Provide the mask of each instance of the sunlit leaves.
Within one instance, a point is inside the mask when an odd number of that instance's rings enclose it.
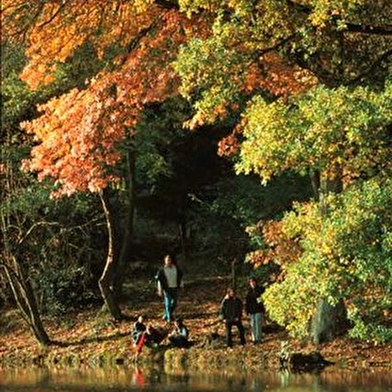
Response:
[[[297,238],[302,249],[302,253],[297,262],[282,265],[284,275],[284,280],[271,286],[264,297],[271,317],[289,329],[294,335],[305,336],[309,319],[319,297],[327,298],[331,304],[336,304],[339,300],[344,299],[349,310],[349,315],[354,323],[355,329],[361,326],[382,324],[383,314],[391,305],[390,289],[392,285],[392,253],[391,240],[392,215],[391,180],[374,179],[352,187],[340,195],[329,196],[329,212],[327,217],[321,216],[318,204],[298,205],[294,211],[286,215],[281,223],[284,234],[283,238]],[[372,336],[357,336],[363,338],[382,339],[381,335],[377,337],[372,326]]]
[[[390,22],[392,10],[390,1],[351,0],[265,1],[244,2],[240,0],[204,1],[182,0],[179,5],[190,14],[207,11],[215,18],[210,35],[190,42],[182,48],[175,67],[182,79],[181,91],[192,103],[197,112],[188,124],[192,127],[223,119],[234,112],[239,120],[231,136],[225,138],[219,145],[220,154],[238,154],[237,171],[243,173],[255,173],[266,183],[275,177],[292,170],[301,175],[320,173],[323,189],[328,194],[328,183],[343,184],[344,191],[357,185],[358,201],[368,198],[367,190],[359,188],[360,181],[378,176],[382,180],[390,175],[391,101],[390,65],[391,35]],[[372,270],[370,266],[372,249],[364,237],[359,236],[357,245],[363,241],[362,256],[357,258],[354,248],[347,247],[345,256],[336,255],[336,249],[345,250],[345,241],[339,239],[339,226],[352,234],[355,243],[355,233],[341,215],[356,213],[346,206],[334,204],[334,200],[322,194],[323,209],[318,202],[296,207],[296,211],[284,219],[282,224],[267,223],[260,227],[254,226],[252,235],[265,237],[263,247],[249,256],[256,266],[273,260],[284,266],[282,284],[272,286],[266,299],[274,319],[285,325],[294,333],[305,335],[310,317],[319,297],[324,297],[333,304],[344,297],[354,301],[366,294],[364,289],[340,292],[357,279],[371,280]],[[355,196],[353,191],[341,196],[349,198]],[[330,207],[333,211],[333,217],[326,217]],[[389,201],[379,199],[380,206]],[[367,213],[359,209],[359,217]]]
[[[33,88],[37,88],[40,83],[48,83],[53,81],[53,73],[56,68],[56,62],[64,62],[80,45],[89,40],[96,48],[98,53],[104,54],[107,49],[115,43],[124,45],[128,43],[130,38],[136,35],[151,23],[151,18],[157,15],[157,9],[151,6],[152,1],[132,1],[128,2],[118,1],[86,0],[82,2],[78,0],[45,2],[38,0],[29,3],[28,7],[25,2],[17,2],[6,0],[3,5],[4,11],[3,17],[5,30],[3,38],[7,37],[15,39],[27,39],[27,54],[30,61],[23,73],[23,77]],[[25,21],[21,26],[21,20]]]
[[[67,3],[44,5],[27,31],[29,62],[23,74],[33,88],[47,82],[59,74],[55,72],[58,62],[65,62],[83,43],[105,57],[100,65],[105,68],[83,86],[76,88],[61,96],[55,98],[40,107],[43,116],[23,125],[27,131],[35,135],[37,145],[33,148],[31,160],[25,162],[24,167],[37,172],[40,179],[52,177],[58,186],[58,191],[53,195],[71,194],[77,191],[97,191],[119,181],[119,172],[116,168],[121,162],[125,148],[120,147],[133,136],[140,114],[146,105],[159,102],[177,94],[178,78],[171,65],[181,44],[187,40],[187,35],[197,34],[201,24],[200,18],[191,20],[182,15],[175,9],[162,9],[153,2],[84,2],[78,7],[70,7],[77,3],[72,1]]]
[[[252,239],[259,237],[263,239],[260,242],[260,249],[247,254],[247,261],[252,264],[254,268],[260,267],[264,264],[273,263],[280,265],[284,265],[292,263],[298,260],[302,252],[301,248],[298,243],[299,237],[286,235],[283,231],[283,227],[280,221],[269,221],[265,222],[260,222],[254,226],[248,226],[247,231]],[[282,276],[278,278],[281,280]]]
[[[246,122],[244,129],[244,140],[241,146],[240,161],[236,167],[240,171],[257,173],[266,182],[273,176],[289,170],[305,173],[316,169],[327,174],[331,178],[335,177],[337,167],[343,168],[345,180],[350,181],[363,172],[386,162],[389,152],[388,129],[392,116],[392,104],[391,85],[387,84],[383,92],[377,93],[364,88],[350,89],[342,87],[334,90],[320,87],[297,99],[292,99],[289,104],[282,99],[269,104],[259,96],[255,98],[244,115]]]
[[[183,0],[179,5],[190,14],[207,11],[214,17],[210,36],[189,44],[182,49],[175,67],[182,79],[181,91],[186,97],[192,96],[196,113],[189,125],[194,127],[205,122],[212,122],[230,113],[230,109],[240,98],[246,100],[256,93],[270,93],[274,96],[287,96],[305,91],[321,81],[331,86],[367,79],[384,80],[385,74],[384,63],[387,59],[392,44],[390,26],[385,16],[392,17],[391,3],[385,0],[374,2],[367,0],[335,1],[317,0],[300,2],[284,1],[258,1],[250,2],[225,0],[213,2],[200,0],[196,2]],[[245,93],[247,97],[239,97]]]
[[[114,181],[115,177],[111,174],[105,172],[105,166],[114,165],[121,158],[115,150],[116,143],[125,138],[123,125],[117,121],[116,111],[111,110],[109,98],[106,105],[101,103],[91,94],[91,89],[87,92],[81,92],[73,90],[59,98],[53,99],[41,109],[46,110],[44,115],[30,123],[25,123],[25,128],[30,132],[34,132],[40,144],[33,148],[31,162],[25,164],[29,169],[38,172],[40,180],[47,176],[54,178],[61,187],[61,193],[71,194],[77,190],[86,191],[96,191],[104,187],[109,182]]]
[[[276,51],[290,37],[294,35],[297,28],[295,15],[283,4],[273,3],[263,3],[252,5],[234,1],[227,4],[222,4],[211,27],[211,31],[208,36],[190,40],[180,51],[175,67],[181,78],[181,93],[193,101],[196,113],[188,125],[192,128],[204,123],[224,118],[237,108],[238,104],[253,94],[263,89],[277,95],[287,95],[304,90],[315,83],[315,79],[312,74],[289,62]],[[225,5],[231,13],[225,13]],[[275,34],[269,34],[273,30]]]

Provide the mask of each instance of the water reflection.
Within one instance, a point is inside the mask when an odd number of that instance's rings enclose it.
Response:
[[[330,368],[319,374],[291,374],[287,372],[272,373],[262,371],[250,374],[238,369],[223,369],[218,373],[192,373],[184,371],[175,373],[165,373],[161,367],[123,367],[91,369],[92,368],[58,368],[14,369],[0,370],[0,391],[5,392],[17,391],[36,392],[47,392],[51,391],[64,392],[89,392],[108,391],[113,392],[136,391],[161,391],[184,392],[207,391],[225,391],[232,392],[236,391],[253,392],[266,391],[305,392],[309,391],[316,392],[361,392],[365,391],[378,392],[392,391],[392,375],[386,370],[363,371],[357,372]]]

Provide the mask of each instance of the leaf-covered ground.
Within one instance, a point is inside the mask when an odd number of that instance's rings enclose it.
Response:
[[[326,359],[346,368],[392,367],[392,344],[378,346],[371,343],[355,341],[345,337],[339,338],[331,343],[321,345],[317,349],[313,344],[291,341],[285,331],[266,321],[263,343],[254,346],[250,341],[249,323],[246,318],[244,322],[247,332],[248,343],[244,346],[239,345],[238,335],[234,337],[234,347],[228,350],[224,341],[224,326],[219,322],[218,315],[219,305],[228,282],[223,277],[191,281],[186,284],[181,296],[177,314],[182,316],[191,333],[192,347],[188,349],[169,349],[164,341],[162,347],[156,350],[144,349],[138,361],[164,361],[173,367],[186,365],[198,369],[234,365],[246,370],[263,367],[275,368],[279,365],[278,354],[282,341],[289,340],[292,352],[309,353],[316,350]],[[132,346],[130,333],[132,324],[139,314],[143,313],[152,324],[158,327],[167,328],[162,321],[162,302],[155,294],[152,284],[146,284],[130,290],[130,296],[123,305],[123,310],[129,321],[114,322],[98,309],[91,309],[81,312],[74,312],[58,318],[44,319],[45,328],[54,343],[46,348],[40,348],[15,311],[11,310],[3,312],[0,322],[0,366],[21,366],[33,363],[38,366],[44,364],[77,366],[81,364],[92,366],[99,366],[105,364],[133,364],[135,351]],[[212,332],[218,332],[220,338],[212,344],[207,340]],[[240,296],[245,295],[245,289],[238,290]]]

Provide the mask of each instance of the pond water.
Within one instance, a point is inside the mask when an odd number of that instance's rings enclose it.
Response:
[[[237,369],[224,369],[219,373],[191,373],[187,372],[167,373],[163,369],[151,367],[137,367],[131,368],[117,367],[94,369],[89,368],[15,369],[0,370],[0,392],[47,392],[51,391],[62,392],[94,392],[105,391],[114,392],[137,391],[193,392],[200,391],[232,392],[237,391],[245,392],[274,391],[297,392],[325,392],[329,391],[348,392],[392,392],[392,372],[387,370],[352,371],[336,369],[329,369],[317,374],[293,374],[286,372],[279,372],[275,373],[262,371],[250,374]]]

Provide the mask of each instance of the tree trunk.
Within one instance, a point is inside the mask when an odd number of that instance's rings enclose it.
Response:
[[[313,341],[316,345],[333,340],[342,330],[347,324],[346,309],[342,300],[335,306],[330,305],[325,298],[320,298],[317,305],[315,314],[312,319],[311,324],[311,336]]]
[[[337,335],[341,329],[340,325],[347,325],[346,310],[343,301],[340,301],[337,305],[333,306],[329,304],[326,298],[319,298],[314,316],[311,321],[310,332],[313,342],[317,345],[324,342],[333,340]],[[340,171],[338,169],[332,181],[329,176],[320,177],[318,195],[322,217],[326,217],[328,213],[328,206],[326,202],[326,196],[330,193],[336,193],[340,192],[342,188],[341,178],[337,173]]]
[[[106,261],[104,269],[99,281],[99,285],[100,291],[107,309],[113,318],[117,320],[122,320],[122,314],[120,308],[117,303],[114,294],[114,279],[117,261],[114,254],[114,232],[113,217],[110,208],[110,204],[106,189],[100,195],[106,221],[108,236],[108,248]]]
[[[4,265],[5,271],[17,304],[18,308],[20,311],[23,319],[25,320],[37,341],[42,346],[50,345],[50,339],[45,330],[39,313],[37,303],[30,283],[26,278],[22,265],[13,257],[14,269],[7,265]]]
[[[118,262],[116,266],[114,277],[114,292],[117,300],[122,295],[122,289],[125,277],[125,272],[126,265],[130,258],[133,230],[133,226],[135,206],[135,192],[134,188],[135,182],[135,152],[131,146],[127,153],[126,196],[126,210],[124,219],[121,223],[122,234],[121,247]]]
[[[317,172],[311,173],[310,177],[311,181],[312,188],[314,196],[316,201],[319,201],[320,193],[320,174],[317,170]]]
[[[7,219],[2,210],[0,216],[1,231],[3,235],[3,256],[5,260],[0,265],[4,269],[17,305],[22,317],[28,325],[38,343],[42,346],[50,345],[50,339],[46,332],[41,319],[36,299],[33,290],[22,265],[11,251],[8,237],[7,224]]]

